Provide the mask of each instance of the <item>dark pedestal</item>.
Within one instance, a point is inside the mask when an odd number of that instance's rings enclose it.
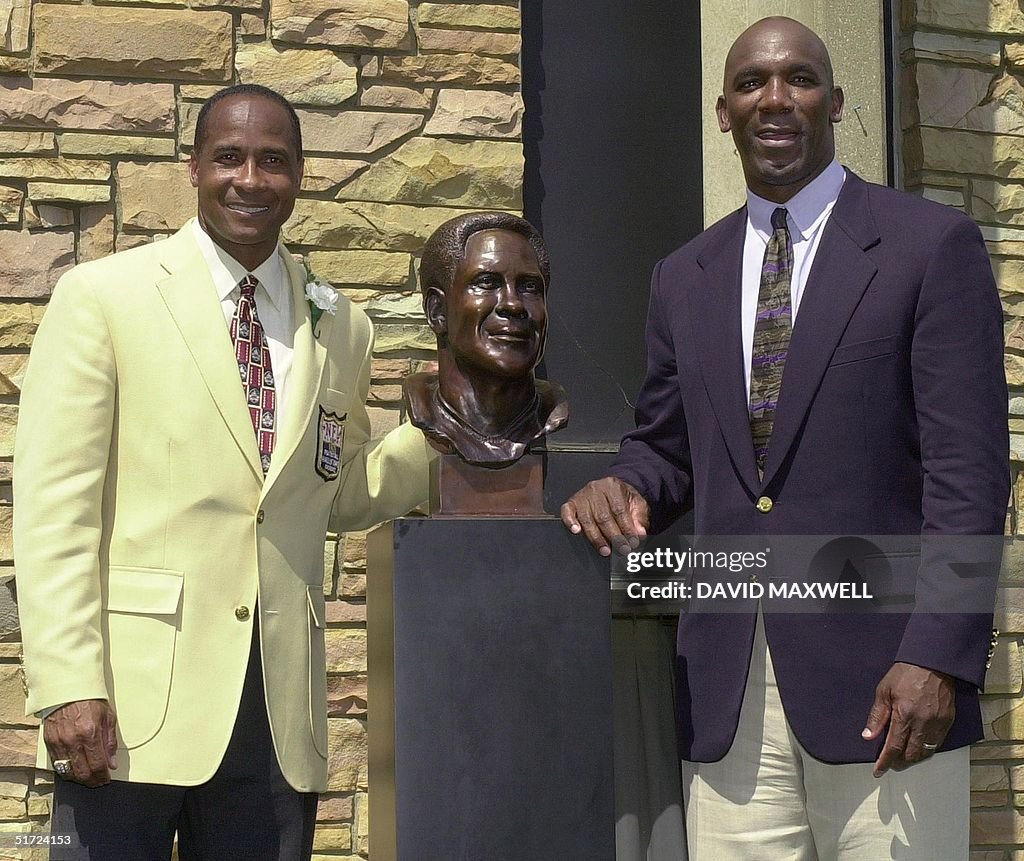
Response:
[[[370,534],[368,545],[370,843],[375,861],[615,861],[614,833],[611,614],[607,564],[553,517],[493,518],[406,518],[382,526]]]

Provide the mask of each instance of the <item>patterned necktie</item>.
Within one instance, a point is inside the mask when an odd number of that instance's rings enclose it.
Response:
[[[275,439],[275,424],[276,398],[270,353],[263,327],[259,321],[254,294],[259,282],[253,275],[247,274],[239,284],[240,297],[230,324],[230,334],[235,347],[235,355],[257,441],[264,476],[269,470]]]
[[[786,359],[790,343],[792,328],[791,287],[793,260],[792,244],[786,221],[787,211],[783,208],[775,208],[771,218],[773,233],[767,244],[762,267],[753,339],[750,384],[749,412],[752,438],[759,476],[763,476]]]

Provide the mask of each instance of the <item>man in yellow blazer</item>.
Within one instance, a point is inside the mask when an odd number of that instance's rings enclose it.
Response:
[[[24,383],[15,457],[15,549],[29,711],[45,715],[39,765],[57,770],[52,831],[82,845],[79,849],[54,848],[52,858],[167,860],[177,831],[180,858],[295,859],[310,857],[318,791],[327,787],[327,748],[322,555],[325,531],[358,529],[405,512],[427,497],[428,448],[421,433],[407,424],[377,443],[369,441],[366,408],[373,338],[368,318],[325,284],[307,288],[305,273],[279,243],[279,229],[291,213],[302,175],[301,134],[295,113],[282,97],[264,88],[239,85],[212,96],[200,115],[190,167],[199,216],[170,238],[77,267],[59,281],[36,337]]]

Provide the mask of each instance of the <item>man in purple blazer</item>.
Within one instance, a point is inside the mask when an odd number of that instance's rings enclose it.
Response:
[[[734,602],[730,612],[683,612],[678,628],[677,703],[689,849],[695,861],[798,859],[966,859],[968,850],[968,745],[983,735],[978,698],[991,642],[991,610],[1008,494],[1006,388],[1002,362],[1002,314],[984,245],[976,225],[955,210],[864,181],[835,161],[833,125],[842,117],[843,92],[835,86],[827,48],[813,32],[789,18],[767,18],[744,31],[728,54],[717,114],[721,130],[733,134],[748,189],[747,205],[714,225],[654,268],[647,337],[647,374],[636,408],[637,429],[626,436],[609,476],[585,486],[562,507],[563,521],[605,554],[635,550],[648,531],[658,531],[692,504],[697,534],[760,537],[830,535],[903,537],[913,551],[880,558],[889,584],[906,594],[906,608],[870,604],[873,612],[800,612],[766,599]],[[791,559],[775,558],[770,582],[800,581]]]

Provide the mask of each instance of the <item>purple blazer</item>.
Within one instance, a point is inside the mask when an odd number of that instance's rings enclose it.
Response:
[[[650,503],[655,532],[692,504],[697,535],[1002,535],[1009,491],[1006,382],[1003,366],[1002,312],[984,244],[975,223],[956,210],[861,180],[850,171],[824,231],[795,323],[763,481],[758,477],[748,423],[740,331],[741,264],[746,210],[734,212],[659,263],[654,270],[647,333],[647,372],[636,410],[636,429],[625,437],[611,473],[636,487]],[[955,585],[953,607],[946,596],[951,567],[929,549],[891,561],[909,583],[908,612],[833,613],[765,613],[766,632],[787,717],[802,746],[816,758],[833,763],[873,761],[883,744],[860,739],[877,683],[896,660],[949,673],[957,679],[956,718],[942,749],[965,746],[983,735],[978,701],[990,640],[997,565],[978,565]],[[736,730],[750,658],[757,604],[749,601],[740,613],[682,613],[678,630],[677,705],[681,756],[692,761],[717,761],[728,751]],[[766,513],[756,505],[762,495],[774,503]]]

